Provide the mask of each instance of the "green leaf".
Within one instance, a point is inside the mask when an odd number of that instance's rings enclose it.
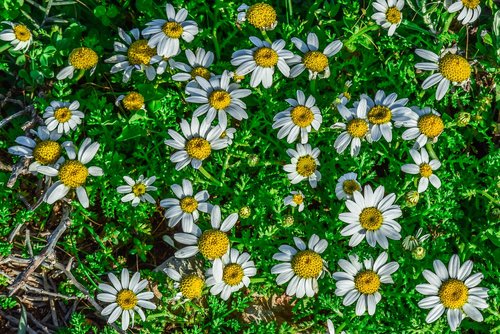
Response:
[[[18,330],[18,334],[25,334],[27,331],[27,313],[25,308],[23,304],[21,303],[20,302],[21,309],[21,313],[19,321]]]
[[[144,132],[144,131],[141,126],[140,126],[136,124],[127,124],[123,129],[120,135],[117,139],[117,141],[125,141],[142,136]]]

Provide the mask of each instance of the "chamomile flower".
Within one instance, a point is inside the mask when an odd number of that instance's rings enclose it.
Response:
[[[290,77],[294,78],[301,74],[306,68],[309,72],[309,80],[317,79],[315,77],[324,78],[328,78],[330,75],[329,58],[331,57],[340,51],[343,45],[341,41],[336,40],[326,46],[323,52],[319,51],[319,42],[316,33],[309,33],[307,37],[307,43],[295,37],[291,39],[291,40],[300,51],[304,54],[299,61],[298,57],[294,61],[300,62],[292,67],[290,73]]]
[[[480,4],[481,0],[458,0],[449,6],[447,9],[449,13],[453,13],[459,11],[461,11],[457,18],[458,21],[461,21],[462,24],[465,25],[469,23],[472,23],[477,20],[481,13],[481,9]]]
[[[261,40],[257,37],[251,36],[250,41],[256,46],[251,49],[238,50],[232,54],[231,64],[239,67],[235,70],[241,75],[246,75],[252,72],[250,83],[251,87],[256,87],[262,83],[264,88],[268,88],[272,86],[275,67],[287,78],[290,74],[290,69],[287,62],[294,57],[292,52],[284,49],[286,44],[284,40],[276,40],[271,44],[265,40]]]
[[[377,24],[388,30],[388,36],[392,36],[399,25],[402,21],[402,10],[404,6],[404,0],[377,0],[372,3],[373,6],[376,11],[371,18],[375,20]]]
[[[126,195],[121,198],[121,202],[127,202],[131,201],[133,207],[137,206],[141,202],[148,202],[154,204],[156,203],[155,199],[150,195],[146,192],[152,191],[156,191],[158,189],[156,187],[151,185],[155,182],[156,178],[155,176],[145,179],[143,175],[140,175],[139,179],[135,181],[128,176],[124,176],[123,178],[127,184],[117,187],[117,192]]]
[[[288,174],[288,178],[293,185],[307,179],[312,188],[316,188],[317,182],[321,180],[321,174],[317,169],[320,164],[318,157],[321,151],[317,148],[312,149],[310,144],[301,145],[303,144],[296,144],[296,150],[288,148],[287,153],[291,159],[291,163],[284,166],[283,168]]]
[[[342,153],[350,145],[350,152],[351,156],[356,156],[359,154],[361,146],[361,141],[364,137],[369,142],[371,142],[371,135],[369,129],[369,124],[367,118],[367,100],[364,98],[361,99],[355,108],[349,109],[342,104],[337,105],[337,109],[346,122],[344,123],[340,122],[335,124],[330,128],[344,130],[335,141],[334,144],[337,153]]]
[[[422,147],[420,153],[416,150],[412,149],[411,148],[410,153],[415,163],[416,164],[406,164],[401,167],[402,171],[409,174],[420,174],[420,180],[418,186],[418,192],[421,193],[427,190],[429,182],[437,189],[441,187],[441,180],[432,172],[440,168],[441,164],[438,159],[434,159],[429,162],[429,156],[426,149]]]
[[[222,132],[220,136],[221,139],[226,139],[229,146],[230,145],[234,142],[233,141],[235,132],[236,134],[236,129],[234,128],[226,128],[225,131]]]
[[[291,191],[291,195],[286,197],[284,200],[284,205],[289,205],[293,207],[299,207],[298,210],[299,212],[303,211],[304,207],[304,201],[305,197],[301,191]]]
[[[271,5],[264,3],[257,3],[250,6],[243,4],[237,8],[238,12],[237,20],[239,24],[246,21],[256,28],[262,30],[272,30],[276,27],[277,23],[277,15],[275,9]]]
[[[418,63],[414,66],[418,69],[429,71],[437,71],[437,73],[432,74],[423,82],[422,87],[425,90],[437,84],[438,84],[435,96],[437,100],[441,100],[447,92],[451,83],[456,86],[462,86],[464,89],[470,80],[471,72],[471,66],[465,57],[457,54],[457,48],[450,48],[443,51],[440,56],[431,51],[416,48],[415,53],[419,56],[431,62]]]
[[[336,107],[339,104],[341,104],[345,106],[350,100],[351,99],[351,95],[349,92],[349,88],[351,87],[352,83],[353,82],[349,80],[345,82],[344,88],[344,92],[340,93],[336,99],[335,99],[333,103]]]
[[[418,247],[426,240],[430,237],[430,234],[426,234],[422,236],[421,236],[423,229],[419,228],[415,236],[414,235],[410,235],[404,238],[402,242],[402,246],[405,250],[410,251],[412,251]]]
[[[223,300],[229,299],[230,295],[244,287],[248,287],[251,277],[256,275],[256,268],[254,262],[249,260],[251,256],[245,252],[240,254],[237,249],[231,249],[220,258],[215,259],[211,268],[208,269],[206,273],[207,280],[206,281],[208,287],[211,287],[210,292],[213,295],[220,295]]]
[[[172,75],[172,79],[176,81],[187,81],[194,80],[198,76],[205,78],[207,80],[209,80],[213,74],[208,70],[214,60],[214,56],[213,52],[209,51],[208,52],[201,48],[197,48],[195,53],[188,49],[185,52],[189,65],[181,62],[174,62],[173,66],[183,72]]]
[[[382,252],[374,262],[371,257],[361,262],[357,255],[349,255],[349,261],[343,259],[339,260],[338,264],[344,271],[340,272],[336,272],[331,276],[337,281],[335,294],[338,296],[345,296],[343,300],[343,305],[348,306],[357,301],[355,310],[356,316],[362,316],[367,310],[369,315],[373,315],[376,310],[376,306],[382,297],[379,291],[382,283],[386,284],[390,284],[394,283],[391,276],[399,267],[398,262],[391,262],[387,263],[388,256],[386,252]]]
[[[367,242],[371,247],[375,247],[377,243],[384,249],[388,249],[388,238],[394,240],[398,240],[402,237],[400,236],[401,226],[394,220],[401,216],[402,212],[399,206],[393,204],[396,198],[394,193],[384,197],[384,186],[379,186],[374,192],[370,185],[365,185],[363,194],[357,190],[353,194],[353,200],[347,200],[346,205],[350,212],[340,214],[339,219],[348,224],[341,232],[341,236],[351,236],[349,243],[349,247],[355,247],[366,237]]]
[[[156,73],[159,75],[161,75],[168,69],[173,71],[175,69],[175,65],[176,63],[174,59],[173,58],[177,55],[173,55],[175,56],[167,57],[163,56],[159,62],[157,68]]]
[[[93,50],[89,48],[85,47],[81,47],[75,49],[70,53],[68,61],[69,65],[61,70],[56,77],[59,81],[68,78],[73,78],[74,72],[76,70],[83,70],[81,71],[90,70],[91,75],[93,74],[96,68],[98,61],[98,57],[97,53]]]
[[[6,29],[0,32],[0,40],[11,42],[9,43],[16,48],[12,49],[15,51],[23,50],[21,51],[26,52],[32,42],[33,38],[31,31],[27,27],[27,26],[23,24],[6,21],[2,21],[2,23],[6,24],[11,26],[11,29]]]
[[[401,125],[408,128],[402,135],[403,140],[410,140],[417,139],[412,149],[418,149],[425,146],[428,143],[433,143],[437,142],[438,138],[444,129],[444,123],[439,113],[429,107],[424,107],[423,109],[413,106],[410,112],[405,112],[401,118],[401,121],[396,122],[396,126]]]
[[[181,274],[176,270],[172,268],[165,268],[164,271],[169,277],[175,281],[174,286],[175,289],[179,289],[179,291],[173,300],[178,300],[182,298],[191,300],[201,298],[205,284],[205,279],[194,273],[188,274]]]
[[[422,276],[431,284],[423,284],[417,285],[416,290],[420,293],[427,296],[418,303],[418,306],[423,309],[432,309],[426,317],[426,322],[430,323],[434,322],[442,316],[446,310],[448,323],[452,331],[456,331],[465,315],[475,321],[482,322],[483,317],[479,310],[487,308],[488,288],[478,287],[484,276],[482,273],[471,274],[473,266],[473,262],[469,260],[460,265],[460,259],[456,254],[451,257],[447,268],[440,260],[435,260],[433,264],[435,273],[425,269]]]
[[[140,34],[139,29],[133,29],[129,32],[132,35],[133,39],[122,29],[118,27],[118,34],[124,43],[116,41],[114,43],[114,50],[117,54],[105,60],[105,63],[114,63],[110,71],[112,74],[123,71],[123,76],[122,80],[125,84],[130,80],[133,70],[140,71],[144,71],[148,80],[151,81],[155,79],[156,71],[153,65],[161,61],[162,57],[158,55],[155,48],[148,45],[148,41],[145,39],[140,39]]]
[[[32,129],[30,132],[36,137],[33,139],[26,136],[18,136],[15,141],[20,145],[13,146],[8,148],[8,152],[15,155],[27,158],[33,158],[34,160],[29,166],[29,171],[37,174],[37,167],[44,165],[58,165],[64,161],[61,155],[62,151],[62,147],[60,143],[57,142],[60,138],[62,134],[55,131],[50,132],[45,126],[39,126],[36,131]]]
[[[142,292],[147,286],[149,282],[145,279],[140,281],[140,272],[135,272],[131,279],[128,270],[124,268],[121,273],[120,281],[113,273],[109,273],[108,277],[112,285],[104,283],[99,283],[99,289],[104,292],[97,295],[98,300],[110,304],[101,311],[101,315],[105,316],[109,316],[107,323],[114,323],[121,315],[121,328],[125,331],[129,327],[134,327],[134,318],[136,312],[144,322],[146,319],[143,309],[156,309],[156,305],[148,300],[155,298],[153,292]]]
[[[186,99],[187,102],[202,104],[193,112],[193,117],[198,117],[207,113],[207,118],[213,120],[218,112],[218,118],[220,123],[227,124],[227,117],[226,113],[238,120],[249,118],[246,112],[246,104],[240,99],[251,95],[250,89],[239,89],[240,85],[234,83],[230,84],[230,79],[229,72],[225,70],[221,76],[214,76],[208,80],[199,76],[195,77],[196,84],[186,86],[186,93],[190,95]]]
[[[327,319],[327,324],[328,332],[324,334],[335,334],[335,329],[333,323],[330,319]],[[345,332],[343,331],[339,334],[345,334]]]
[[[50,102],[50,106],[46,108],[43,117],[48,130],[52,131],[57,129],[57,132],[63,134],[67,133],[71,130],[73,130],[81,123],[81,119],[85,116],[82,112],[77,109],[81,106],[79,102],[75,100],[71,103],[67,102],[54,101]]]
[[[336,185],[335,191],[336,195],[339,200],[352,199],[353,193],[356,191],[361,191],[361,186],[357,179],[357,173],[349,172],[340,177]]]
[[[192,229],[194,224],[199,218],[199,211],[210,213],[213,207],[210,203],[207,202],[210,196],[206,190],[201,191],[193,195],[192,183],[186,179],[182,179],[182,186],[174,183],[171,188],[177,198],[169,198],[161,200],[160,206],[166,208],[165,216],[169,221],[169,227],[174,227],[180,222],[182,222],[182,228],[184,232],[190,232]]]
[[[154,20],[146,24],[147,28],[142,31],[142,35],[148,38],[148,44],[150,48],[157,48],[158,54],[166,57],[170,57],[178,54],[180,49],[180,38],[189,43],[193,40],[195,35],[198,34],[198,27],[195,21],[186,20],[188,13],[187,9],[182,8],[176,13],[174,8],[170,3],[166,3],[166,10],[167,20],[161,19]]]
[[[227,253],[230,247],[229,239],[226,233],[235,225],[238,219],[238,214],[236,213],[231,214],[221,223],[221,212],[219,206],[214,206],[211,213],[211,228],[202,232],[200,228],[196,225],[193,225],[193,229],[188,233],[178,233],[174,234],[174,238],[177,242],[188,245],[175,253],[175,258],[189,258],[200,252],[205,259],[212,260],[220,258]]]
[[[285,293],[290,296],[296,295],[297,299],[305,296],[312,297],[318,292],[318,284],[317,279],[323,276],[326,268],[326,262],[322,259],[321,255],[325,250],[328,245],[327,241],[319,238],[316,234],[313,234],[306,245],[302,239],[294,236],[294,241],[297,248],[287,245],[280,245],[278,253],[273,254],[273,259],[284,262],[276,265],[271,268],[271,274],[279,274],[276,280],[277,285],[281,285],[289,282]]]
[[[81,205],[86,209],[89,205],[89,201],[85,186],[84,188],[88,176],[103,176],[103,170],[99,167],[92,166],[88,167],[84,166],[93,159],[99,148],[99,143],[95,142],[92,143],[90,138],[86,138],[82,143],[77,153],[71,143],[64,146],[69,159],[60,165],[57,169],[50,166],[39,166],[37,170],[41,173],[53,177],[58,177],[59,180],[52,185],[47,191],[44,197],[45,202],[52,204],[58,200],[64,198],[70,190],[74,189]]]
[[[289,99],[285,100],[292,106],[276,114],[274,118],[273,129],[280,128],[278,132],[277,137],[281,139],[287,136],[287,142],[290,143],[294,142],[300,134],[301,143],[304,144],[308,142],[308,134],[313,127],[316,131],[320,128],[322,121],[322,116],[319,109],[315,104],[316,100],[313,96],[308,96],[307,101],[304,94],[301,90],[297,90],[297,100],[293,99]]]
[[[115,103],[116,106],[123,106],[126,110],[131,111],[145,110],[145,100],[143,95],[137,92],[133,91],[131,92],[130,92],[125,95],[120,95],[117,99]]]
[[[209,157],[213,151],[222,149],[228,146],[228,141],[224,138],[219,138],[225,129],[219,125],[212,127],[211,124],[212,120],[207,118],[204,119],[201,124],[196,117],[192,117],[191,126],[187,121],[183,119],[180,124],[183,136],[176,131],[169,129],[168,132],[172,139],[165,140],[165,144],[173,148],[179,150],[170,156],[170,160],[176,164],[176,170],[180,170],[190,164],[194,169],[199,169],[203,161]]]

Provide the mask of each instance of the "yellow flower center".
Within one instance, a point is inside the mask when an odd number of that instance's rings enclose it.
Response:
[[[14,30],[15,38],[20,41],[23,42],[28,41],[31,37],[31,33],[29,29],[24,25],[20,24],[16,25],[15,25],[13,29]]]
[[[377,105],[370,109],[368,113],[368,120],[373,124],[384,124],[390,122],[392,116],[392,112],[391,111],[388,107],[380,105]]]
[[[258,3],[249,7],[246,13],[246,18],[250,24],[259,29],[271,28],[276,21],[277,20],[277,16],[276,12],[273,7],[267,4],[263,3]]]
[[[195,299],[201,297],[204,284],[204,280],[196,275],[192,274],[183,277],[180,282],[179,288],[183,296],[189,299]]]
[[[304,177],[308,177],[312,175],[316,170],[317,166],[315,160],[312,156],[308,155],[298,158],[296,170],[300,175]]]
[[[229,238],[223,231],[211,229],[204,232],[200,237],[198,241],[198,247],[202,255],[207,259],[212,260],[217,258],[221,258],[227,251],[229,246]]]
[[[70,109],[66,107],[62,107],[55,110],[54,114],[54,118],[60,123],[64,123],[70,120],[72,116],[72,113]]]
[[[137,183],[139,184],[135,184],[132,188],[132,191],[136,197],[138,197],[145,194],[146,192],[146,185],[141,183]]]
[[[182,211],[186,213],[190,213],[194,212],[197,208],[198,207],[198,203],[196,199],[195,198],[190,196],[186,196],[180,200],[180,206]]]
[[[140,109],[143,108],[144,104],[144,96],[137,92],[130,92],[123,98],[122,103],[125,108],[126,109],[130,111],[135,111]]]
[[[310,125],[314,119],[314,115],[311,109],[307,107],[302,105],[298,105],[291,110],[291,118],[294,124],[300,127],[304,128]]]
[[[76,160],[67,160],[61,167],[58,174],[60,179],[63,184],[71,188],[76,188],[82,186],[85,182],[88,175],[89,175],[88,170],[82,163]]]
[[[191,74],[191,78],[194,79],[198,76],[202,77],[207,80],[209,80],[211,76],[211,74],[209,70],[201,66],[199,66],[193,68],[190,74]]]
[[[119,291],[116,297],[116,302],[121,309],[126,310],[131,310],[137,305],[138,301],[137,295],[131,290],[125,289],[120,291]]]
[[[440,300],[444,307],[454,309],[461,308],[468,300],[468,289],[465,284],[461,281],[456,279],[450,279],[442,283],[438,293]]]
[[[345,180],[343,183],[343,190],[346,194],[351,195],[353,195],[354,191],[360,191],[361,189],[360,185],[354,180]]]
[[[48,140],[46,141],[42,141],[36,144],[35,148],[33,150],[33,155],[36,161],[42,164],[52,164],[56,162],[60,158],[61,154],[61,148],[60,144],[54,141]]]
[[[70,54],[69,58],[69,62],[74,68],[79,69],[87,70],[92,68],[97,65],[98,60],[98,56],[95,51],[89,48],[85,47],[80,47],[82,48],[77,48],[73,50]]]
[[[210,106],[218,110],[224,109],[228,107],[230,105],[231,101],[231,97],[229,93],[227,91],[223,90],[214,90],[209,96],[209,102]]]
[[[171,21],[167,22],[162,26],[162,30],[167,37],[174,39],[179,39],[181,36],[183,32],[183,27],[179,23]]]
[[[427,178],[433,174],[432,169],[430,165],[426,163],[421,163],[419,167],[420,171],[420,175]]]
[[[322,273],[323,264],[321,256],[317,253],[311,250],[304,250],[298,252],[294,255],[292,259],[291,264],[293,270],[296,275],[302,278],[316,278]]]
[[[233,286],[237,285],[241,283],[244,275],[243,269],[240,264],[235,263],[231,263],[231,264],[226,265],[223,270],[223,281],[228,285]]]
[[[253,56],[255,61],[258,66],[267,68],[272,67],[274,67],[278,62],[278,53],[271,48],[267,47],[261,47],[254,52]]]
[[[222,139],[227,137],[227,132],[225,131],[223,131],[220,136],[221,137],[218,137]]]
[[[374,207],[367,207],[369,208],[364,208],[360,214],[359,218],[361,226],[365,229],[371,231],[376,231],[382,226],[383,218],[381,211]]]
[[[313,72],[315,72],[319,73],[324,71],[328,65],[328,57],[321,52],[317,51],[309,51],[303,56],[302,61],[305,67]]]
[[[386,20],[392,24],[398,24],[401,20],[401,13],[395,6],[393,7],[389,7],[386,13]]]
[[[232,78],[233,78],[233,81],[238,82],[242,81],[245,77],[244,75],[239,75],[235,73]]]
[[[148,40],[142,39],[133,42],[129,47],[127,52],[128,60],[131,65],[149,65],[152,57],[156,55],[156,49],[148,46]]]
[[[381,283],[380,278],[378,274],[371,270],[367,270],[357,274],[354,279],[355,287],[360,293],[365,294],[373,294],[378,291]]]
[[[432,114],[427,114],[419,118],[417,123],[418,129],[419,127],[420,132],[429,138],[434,138],[440,135],[444,128],[444,124],[442,120],[439,116]]]
[[[302,204],[304,199],[304,197],[300,194],[294,194],[292,199],[294,203],[296,203],[298,205]]]
[[[353,137],[360,138],[364,137],[368,131],[369,128],[367,123],[366,120],[358,118],[354,118],[347,123],[346,128],[347,132]]]
[[[203,160],[210,156],[211,152],[211,146],[209,142],[205,139],[203,138],[197,137],[189,140],[186,144],[185,149],[188,154],[191,158],[194,158],[199,160]]]
[[[439,71],[444,77],[452,82],[462,82],[470,78],[471,72],[471,66],[464,57],[457,55],[448,53],[440,59],[438,65]]]
[[[474,9],[479,6],[480,2],[480,0],[462,0],[463,5],[468,8],[470,9]]]

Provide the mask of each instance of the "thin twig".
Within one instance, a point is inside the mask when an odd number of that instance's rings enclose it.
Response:
[[[9,315],[5,313],[0,309],[0,316],[12,323],[16,326],[18,326],[19,322],[19,320],[14,317]],[[33,334],[37,334],[37,332],[36,332],[30,328],[28,324],[26,327],[28,333]]]
[[[29,113],[31,111],[26,108],[25,108],[5,118],[0,121],[0,128],[2,128],[3,127],[14,119],[21,116]]]

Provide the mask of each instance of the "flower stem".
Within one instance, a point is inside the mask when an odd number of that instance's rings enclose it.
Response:
[[[271,44],[272,44],[272,42],[268,35],[267,34],[266,30],[261,30],[261,32],[265,40]]]
[[[218,186],[222,186],[222,183],[220,182],[216,179],[202,166],[200,166],[198,170],[206,177],[210,180],[217,184]]]
[[[445,22],[443,29],[443,32],[447,32],[456,14],[456,12],[454,13],[452,13]]]
[[[75,79],[75,82],[79,81],[83,76],[85,74],[85,70],[84,69],[80,69],[78,74]]]
[[[433,151],[433,146],[429,141],[426,145],[426,148],[431,158],[434,159],[439,160],[434,150]]]

